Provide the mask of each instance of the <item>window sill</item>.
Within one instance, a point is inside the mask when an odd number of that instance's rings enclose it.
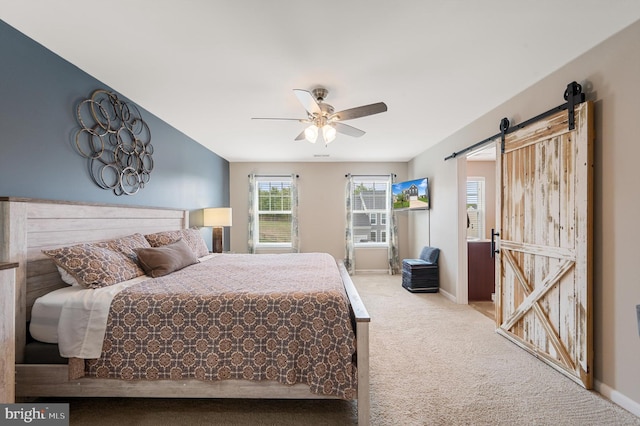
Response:
[[[283,250],[292,249],[292,245],[268,245],[263,244],[254,246],[255,250]]]
[[[354,244],[354,248],[357,249],[388,249],[389,247],[390,246],[386,243],[382,243],[376,244],[370,243],[372,244]]]

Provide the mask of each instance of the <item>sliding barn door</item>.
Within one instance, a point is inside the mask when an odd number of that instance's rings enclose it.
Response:
[[[499,249],[496,266],[497,292],[496,320],[498,332],[588,389],[592,387],[592,242],[593,104],[586,102],[575,107],[575,130],[569,130],[567,110],[561,111],[542,120],[506,135],[504,152],[498,159],[498,214]]]

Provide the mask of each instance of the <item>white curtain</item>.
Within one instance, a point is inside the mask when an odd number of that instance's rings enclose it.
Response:
[[[396,218],[392,207],[393,205],[392,185],[394,181],[394,175],[390,174],[387,183],[387,191],[389,198],[387,204],[387,216],[389,219],[389,229],[387,241],[388,247],[388,270],[391,275],[396,274],[400,272],[400,265],[398,251],[398,241],[397,237],[398,233]],[[349,274],[353,274],[355,270],[353,234],[353,191],[354,181],[353,176],[348,174],[345,189],[345,210],[346,214],[345,241],[345,256],[344,263]]]
[[[346,222],[345,235],[345,254],[344,265],[350,275],[354,273],[354,248],[352,234],[353,234],[352,221],[352,214],[353,202],[352,198],[353,190],[353,177],[349,174],[347,177],[347,181],[345,189]]]
[[[255,184],[256,178],[254,174],[249,174],[249,190],[248,223],[248,253],[255,254],[254,228],[256,218],[255,193]]]
[[[393,207],[393,200],[392,185],[395,179],[395,175],[391,174],[389,179],[387,191],[389,195],[388,206],[390,220],[389,223],[388,256],[389,272],[392,275],[399,274],[401,270],[398,252],[398,231],[396,217]]]
[[[291,224],[292,227],[291,232],[291,236],[292,252],[298,253],[300,251],[299,246],[298,218],[298,184],[297,180],[298,176],[296,174],[292,174],[291,177],[291,213],[292,217]]]

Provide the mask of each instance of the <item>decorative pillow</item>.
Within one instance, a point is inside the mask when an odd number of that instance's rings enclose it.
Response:
[[[145,235],[145,237],[151,246],[152,247],[158,247],[173,243],[180,239],[184,239],[187,244],[197,258],[205,256],[209,254],[207,246],[198,229],[194,228],[186,229],[172,231],[165,231],[157,233]]]
[[[117,239],[111,240],[106,242],[107,247],[126,256],[137,264],[138,260],[136,250],[142,248],[149,248],[151,247],[149,243],[143,235],[139,233],[136,233],[131,235]],[[141,269],[140,275],[144,274]]]
[[[151,247],[158,247],[170,244],[175,242],[182,238],[182,233],[180,229],[175,231],[166,231],[150,234],[145,235],[145,240],[146,238]]]
[[[207,246],[199,230],[195,228],[191,228],[187,229],[182,230],[183,239],[185,240],[196,256],[198,258],[208,255],[209,251]]]
[[[100,288],[116,284],[142,275],[140,267],[126,256],[107,247],[105,242],[96,244],[81,244],[49,250],[43,250],[44,254],[52,258],[56,265],[70,274],[82,287],[91,288]]]
[[[143,268],[146,274],[154,278],[166,275],[190,265],[197,263],[197,258],[191,249],[184,240],[180,239],[176,242],[158,247],[137,249],[137,253],[139,261]]]

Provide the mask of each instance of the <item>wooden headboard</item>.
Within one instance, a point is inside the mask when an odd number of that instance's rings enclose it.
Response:
[[[189,212],[185,210],[71,202],[53,201],[6,197],[0,197],[0,261],[19,263],[16,274],[16,364],[23,361],[26,338],[26,325],[30,317],[31,308],[36,298],[53,290],[66,286],[62,281],[53,261],[43,254],[42,250],[81,243],[107,240],[137,233],[147,234],[162,231],[189,228]]]

